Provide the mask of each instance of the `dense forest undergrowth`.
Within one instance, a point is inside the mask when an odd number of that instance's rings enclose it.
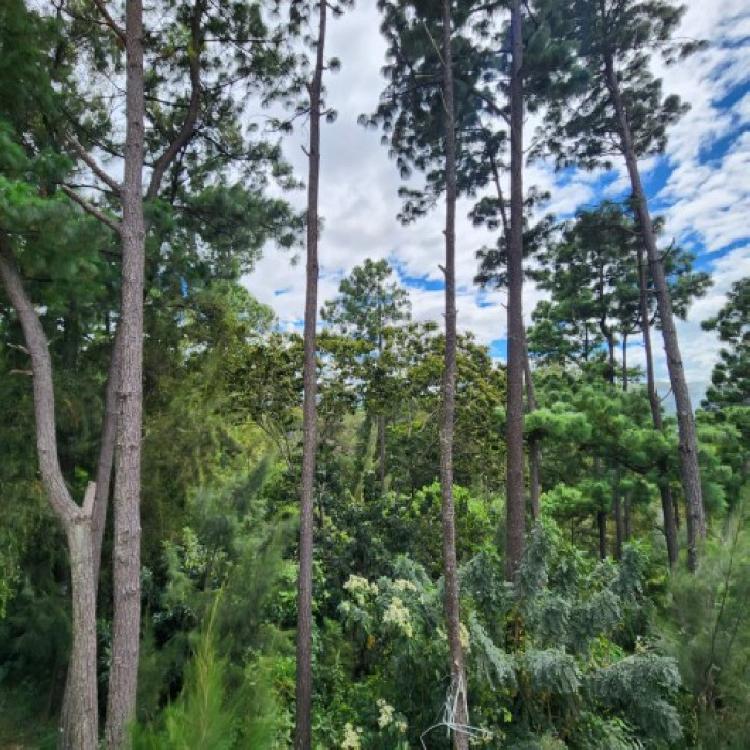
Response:
[[[750,278],[736,282],[717,316],[702,322],[723,344],[705,399],[693,409],[674,325],[713,284],[705,266],[668,236],[641,185],[639,161],[664,152],[668,128],[687,109],[652,74],[651,56],[680,60],[705,46],[677,35],[682,11],[667,0],[585,0],[378,2],[388,49],[383,92],[361,123],[379,130],[405,181],[400,220],[407,224],[445,206],[444,319],[414,320],[407,287],[386,260],[365,260],[342,277],[336,297],[318,300],[319,249],[325,263],[325,222],[318,219],[318,194],[326,189],[319,130],[336,117],[324,83],[338,66],[325,47],[327,29],[351,2],[164,0],[64,0],[51,4],[6,0],[0,4],[0,676],[0,748],[373,749],[489,747],[533,750],[750,747]],[[472,199],[471,218],[493,241],[477,251],[476,284],[506,292],[508,352],[503,362],[456,323],[456,199]],[[549,196],[522,181],[530,159],[546,159],[561,169],[628,170],[629,189],[558,218],[544,213]],[[305,254],[307,279],[304,330],[285,330],[242,282],[262,253]],[[284,158],[283,140],[301,129],[307,141],[306,210],[289,197],[303,185]],[[663,342],[671,391],[658,393],[654,357]],[[543,297],[533,310],[521,310],[523,283],[534,283]],[[523,138],[531,114],[539,128]]]

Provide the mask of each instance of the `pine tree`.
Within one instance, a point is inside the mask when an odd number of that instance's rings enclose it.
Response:
[[[720,351],[720,362],[716,365],[712,374],[712,384],[709,388],[704,403],[706,408],[715,409],[727,406],[750,406],[750,278],[746,277],[734,283],[724,306],[715,317],[703,322],[703,330],[716,331],[721,342],[727,345]]]
[[[338,296],[333,300],[326,302],[321,311],[321,318],[337,332],[361,342],[367,347],[366,359],[362,364],[364,382],[368,384],[366,399],[373,403],[377,426],[378,474],[381,492],[385,490],[386,470],[386,419],[387,397],[385,391],[384,353],[388,329],[410,318],[410,306],[406,290],[396,282],[390,281],[392,270],[386,260],[374,261],[368,258],[363,265],[355,267],[349,276],[341,281]]]
[[[588,168],[610,164],[613,155],[624,159],[630,180],[633,204],[655,288],[671,386],[675,397],[680,438],[680,458],[683,488],[688,512],[688,563],[692,570],[697,566],[698,543],[706,533],[694,416],[675,329],[673,305],[657,243],[655,228],[641,180],[638,159],[664,150],[667,129],[686,109],[677,96],[663,96],[660,81],[650,73],[649,56],[652,49],[659,48],[669,61],[695,50],[696,43],[680,44],[670,41],[684,11],[667,0],[645,3],[634,0],[574,0],[568,19],[563,19],[564,32],[576,40],[581,65],[587,75],[586,90],[577,97],[559,100],[550,107],[546,117],[548,138],[545,147],[557,155],[559,164],[575,164]]]

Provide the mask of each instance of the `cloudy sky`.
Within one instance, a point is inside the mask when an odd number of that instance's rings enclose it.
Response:
[[[750,272],[750,0],[687,0],[688,9],[679,36],[708,39],[710,48],[677,66],[666,69],[656,59],[653,66],[665,81],[665,91],[676,93],[692,105],[691,111],[671,129],[667,154],[642,165],[652,207],[666,216],[668,234],[699,255],[698,266],[712,271],[715,283],[708,295],[692,306],[688,321],[679,325],[683,358],[694,395],[699,398],[706,386],[719,346],[712,334],[703,333],[699,323],[719,310],[732,283]],[[443,302],[441,275],[443,213],[440,209],[410,227],[401,227],[395,218],[399,208],[397,170],[375,132],[357,125],[357,115],[373,111],[384,82],[380,73],[386,47],[378,32],[379,19],[374,0],[359,0],[357,7],[331,24],[327,52],[342,59],[342,71],[327,78],[328,103],[338,110],[338,120],[322,129],[321,209],[324,225],[320,249],[320,301],[335,296],[340,278],[365,259],[387,257],[410,292],[414,318],[440,320]],[[500,358],[505,349],[504,294],[480,292],[471,282],[476,272],[475,250],[495,240],[466,219],[469,203],[461,203],[458,210],[457,247],[458,316],[460,329],[470,330]],[[304,304],[304,262],[292,264],[290,256],[270,247],[245,283],[258,298],[274,308],[284,328],[300,327]],[[562,216],[607,197],[616,197],[627,187],[624,172],[608,175],[580,173],[557,175],[542,163],[527,168],[525,182],[550,191],[552,199],[544,209]],[[286,155],[300,175],[306,175],[306,159],[300,145],[308,138],[304,128],[285,144]],[[527,320],[540,294],[527,284],[523,308]],[[666,380],[664,356],[658,351],[658,376]],[[635,344],[628,358],[638,364],[641,348]],[[305,197],[301,192],[292,198],[301,207]]]

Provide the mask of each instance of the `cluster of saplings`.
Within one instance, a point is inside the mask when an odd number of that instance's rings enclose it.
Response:
[[[363,125],[378,128],[405,181],[400,221],[411,222],[445,205],[444,316],[440,324],[413,322],[407,295],[386,262],[368,260],[343,279],[335,299],[318,301],[321,167],[320,130],[336,114],[325,98],[325,77],[340,64],[326,53],[327,27],[351,5],[347,0],[112,0],[60,0],[48,7],[10,0],[0,3],[0,397],[0,504],[0,746],[76,748],[449,748],[745,748],[750,731],[750,546],[743,509],[750,463],[750,281],[738,281],[718,316],[703,323],[725,343],[702,408],[691,405],[675,324],[712,282],[687,251],[665,241],[643,188],[638,161],[664,151],[667,129],[686,109],[651,73],[653,54],[675,63],[703,46],[675,36],[683,11],[669,0],[378,1],[387,46],[384,91]],[[460,197],[475,201],[469,217],[497,241],[477,250],[476,284],[507,291],[507,365],[456,327],[456,203]],[[545,195],[524,187],[524,167],[531,158],[584,169],[626,168],[631,187],[624,196],[582,209],[570,220],[543,215]],[[303,335],[280,332],[271,310],[253,299],[241,282],[269,244],[304,247],[307,278]],[[284,192],[303,187],[282,156],[281,140],[300,123],[309,137],[306,211],[296,212]],[[663,343],[675,412],[667,413],[656,387],[653,351]],[[547,292],[525,323],[521,292],[527,279]],[[645,368],[627,363],[630,345],[644,346]],[[526,112],[538,114],[539,132],[523,135]]]

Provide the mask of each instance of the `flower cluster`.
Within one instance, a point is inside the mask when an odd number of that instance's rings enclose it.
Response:
[[[413,627],[410,616],[410,612],[399,597],[393,597],[388,607],[384,612],[383,621],[385,623],[394,625],[397,628],[408,638],[413,637]]]
[[[402,578],[400,578],[393,581],[393,588],[399,591],[404,592],[408,591],[415,592],[417,591],[417,586],[413,582]]]
[[[382,729],[392,723],[394,719],[394,714],[395,710],[393,706],[389,705],[384,699],[378,699],[377,702],[380,712],[378,719],[378,726]]]
[[[471,651],[470,637],[468,629],[463,623],[459,623],[459,637],[463,651],[467,653]]]
[[[378,587],[376,583],[371,583],[364,577],[352,574],[344,584],[343,588],[351,594],[358,604],[363,605],[366,596],[370,594],[378,595]]]
[[[351,723],[346,723],[344,730],[344,735],[340,746],[341,750],[360,750],[361,746],[360,736],[363,732],[362,728],[358,727],[355,728]]]

